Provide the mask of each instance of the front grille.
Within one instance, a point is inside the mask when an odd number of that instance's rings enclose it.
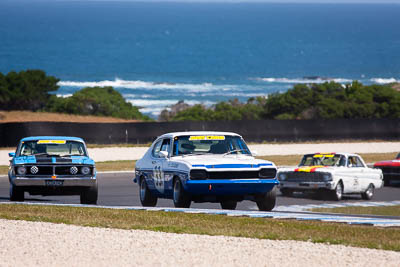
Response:
[[[31,171],[31,167],[27,167],[27,173],[33,175],[53,175],[53,167],[51,166],[46,166],[34,165],[38,168],[38,172],[36,174],[32,174]]]
[[[324,181],[322,175],[322,173],[316,172],[290,172],[287,174],[287,178],[286,180],[290,182],[322,182]]]
[[[56,175],[85,176],[81,174],[80,170],[82,166],[76,165],[47,165],[33,164],[31,165],[23,165],[27,168],[26,176],[34,177],[37,176],[49,176]],[[71,174],[70,168],[74,166],[78,168],[78,173],[76,174]],[[34,165],[38,168],[36,173],[31,171],[31,169]],[[89,175],[92,175],[93,171],[93,167],[89,166],[91,171],[90,171]],[[15,166],[15,170],[14,168],[15,173],[17,173],[17,168],[20,166]]]

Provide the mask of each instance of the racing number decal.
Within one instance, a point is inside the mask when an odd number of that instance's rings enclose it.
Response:
[[[162,171],[161,165],[155,165],[153,171],[153,178],[155,186],[158,191],[162,193],[164,192],[164,175]]]

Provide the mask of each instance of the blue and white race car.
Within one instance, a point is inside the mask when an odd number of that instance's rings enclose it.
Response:
[[[98,196],[98,188],[96,174],[95,163],[88,155],[84,141],[80,138],[72,137],[46,136],[33,137],[23,138],[18,145],[15,153],[8,153],[12,158],[8,174],[10,185],[10,201],[24,201],[24,192],[28,192],[32,195],[80,195],[80,200],[82,204],[96,204]]]
[[[276,187],[279,183],[276,177],[277,169],[274,163],[254,158],[241,136],[235,133],[223,132],[178,132],[165,134],[157,138],[142,158],[136,164],[134,182],[139,183],[140,199],[143,206],[156,206],[158,198],[172,199],[175,207],[190,207],[191,202],[220,202],[222,209],[235,209],[238,201],[251,200],[256,202],[259,210],[268,211],[274,209],[276,198]]]

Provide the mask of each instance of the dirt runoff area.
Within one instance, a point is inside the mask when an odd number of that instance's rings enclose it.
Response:
[[[340,245],[317,244],[309,242],[261,240],[257,239],[217,236],[195,235],[166,233],[138,230],[125,230],[85,227],[61,224],[6,220],[0,220],[0,266],[89,266],[95,264],[95,266],[399,266],[400,258],[400,252],[348,247]]]

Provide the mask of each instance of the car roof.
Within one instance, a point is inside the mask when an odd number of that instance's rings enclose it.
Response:
[[[159,138],[163,138],[168,137],[173,138],[177,136],[185,136],[192,135],[196,136],[201,135],[225,135],[238,136],[242,137],[240,135],[232,132],[228,132],[212,131],[189,131],[185,132],[173,132],[164,134],[159,137]]]
[[[63,136],[30,136],[32,137],[27,137],[20,140],[23,141],[27,141],[44,140],[62,140],[73,141],[84,142],[82,138],[77,137]]]
[[[340,152],[316,152],[314,153],[308,153],[303,155],[307,155],[322,154],[334,154],[343,155],[347,157],[350,156],[359,156],[359,155],[354,153]]]

